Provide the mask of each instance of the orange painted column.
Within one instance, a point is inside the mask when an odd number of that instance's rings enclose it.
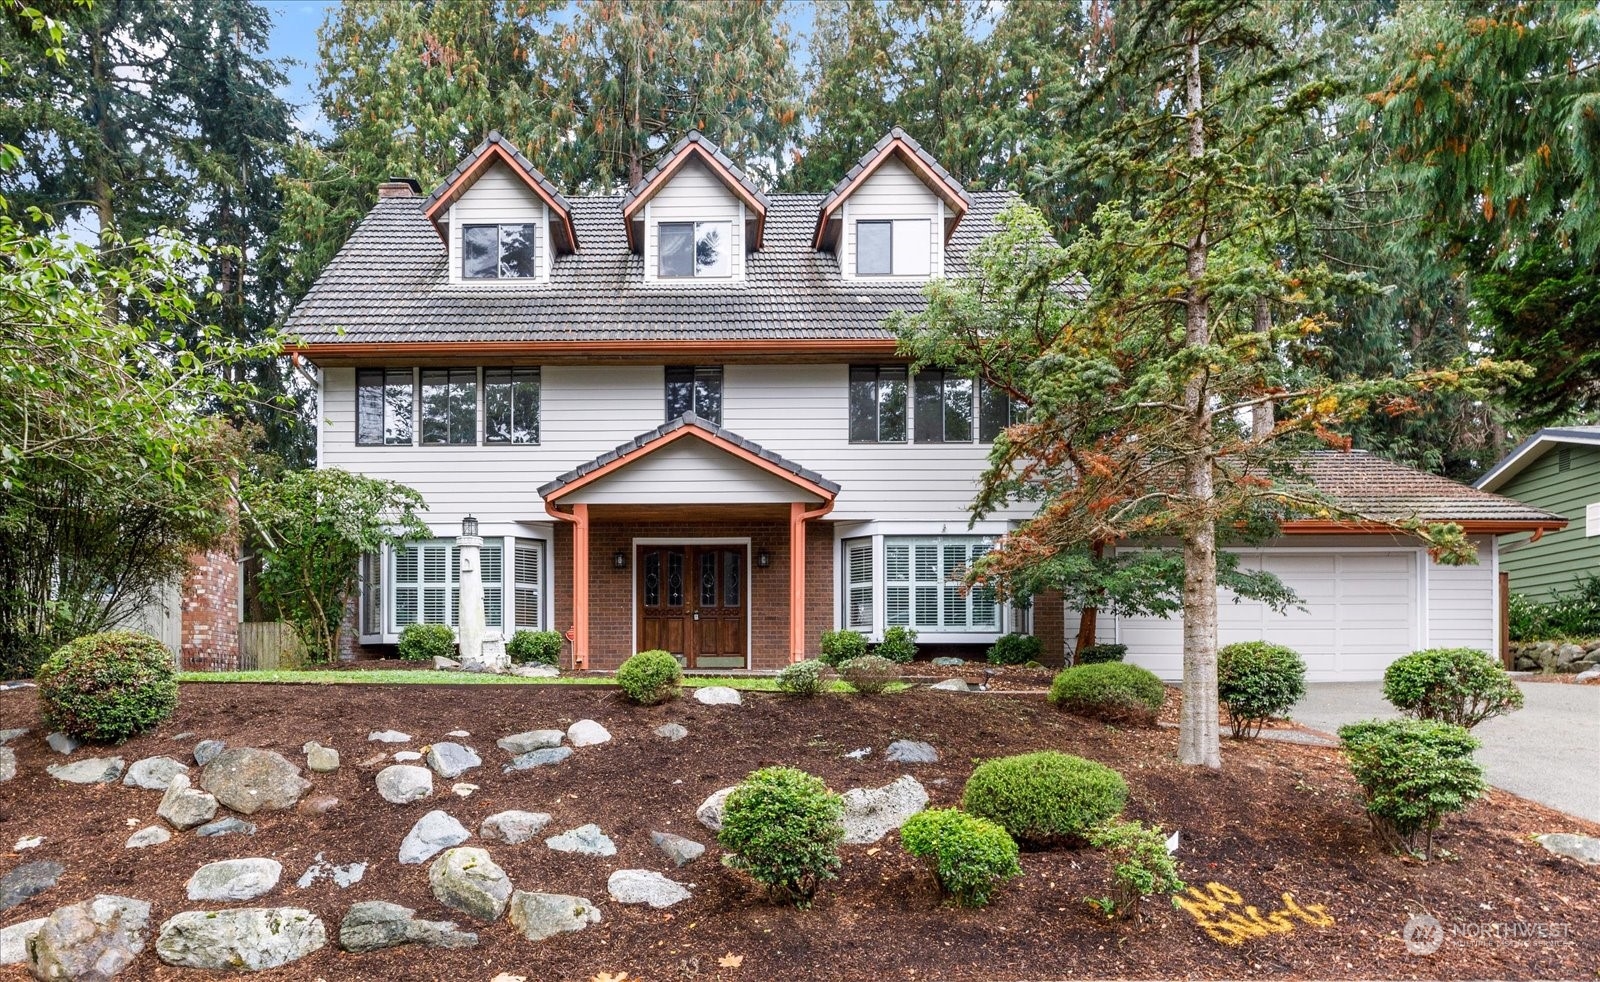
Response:
[[[807,511],[805,505],[799,502],[791,502],[790,523],[790,608],[789,641],[791,663],[805,660],[807,643],[806,628],[806,522],[827,514],[833,509],[833,502],[828,500],[815,510]]]
[[[586,670],[589,665],[589,638],[590,628],[589,605],[589,568],[590,548],[589,533],[590,529],[587,505],[581,503],[572,505],[573,527],[573,613],[574,617],[573,658],[574,669]]]

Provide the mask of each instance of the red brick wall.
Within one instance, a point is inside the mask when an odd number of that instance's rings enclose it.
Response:
[[[1033,634],[1040,639],[1042,646],[1042,661],[1045,665],[1056,666],[1065,664],[1066,648],[1065,615],[1063,598],[1059,591],[1049,590],[1040,593],[1033,598],[1032,615]]]
[[[180,647],[182,663],[187,667],[221,669],[238,668],[239,580],[239,563],[231,551],[220,550],[193,555],[190,560],[190,569],[181,587],[181,610]]]
[[[636,538],[682,538],[749,537],[751,541],[750,622],[751,666],[756,669],[779,669],[788,663],[789,593],[789,530],[786,522],[666,524],[596,522],[590,529],[590,665],[597,669],[613,669],[633,653],[633,587],[635,575],[632,540]],[[806,647],[808,655],[817,655],[820,633],[833,625],[833,535],[829,525],[811,522],[807,534]],[[572,625],[572,531],[564,522],[555,529],[555,629],[564,632]],[[627,571],[615,570],[612,557],[620,549],[629,555]],[[770,556],[769,567],[754,568],[754,556],[764,549]],[[570,649],[565,657],[570,664]]]

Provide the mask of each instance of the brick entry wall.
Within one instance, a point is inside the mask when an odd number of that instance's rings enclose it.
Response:
[[[239,661],[239,561],[230,551],[220,550],[194,555],[190,561],[190,570],[182,584],[181,595],[180,655],[183,666],[196,669],[237,669]]]
[[[596,522],[590,529],[590,667],[611,670],[632,654],[634,577],[633,538],[676,539],[749,537],[751,541],[750,594],[751,612],[751,667],[760,670],[778,670],[788,663],[789,585],[789,530],[786,522],[764,522],[669,524]],[[809,657],[819,653],[820,633],[833,627],[833,533],[830,525],[813,521],[807,525],[806,650]],[[555,529],[555,629],[565,632],[572,624],[572,532],[565,522]],[[627,571],[614,569],[611,558],[619,548],[630,556]],[[755,555],[764,549],[770,554],[770,565],[765,569],[753,567]]]

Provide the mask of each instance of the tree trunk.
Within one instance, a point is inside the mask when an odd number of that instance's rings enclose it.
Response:
[[[1266,401],[1254,407],[1252,413],[1251,436],[1254,441],[1260,442],[1265,440],[1275,427],[1275,408],[1272,401]],[[1272,325],[1271,311],[1267,298],[1263,296],[1256,299],[1253,325],[1256,332],[1266,335],[1270,334]],[[1264,378],[1263,383],[1270,384],[1272,380]]]

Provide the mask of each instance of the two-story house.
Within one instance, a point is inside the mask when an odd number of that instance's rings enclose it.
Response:
[[[1058,663],[1071,617],[1056,597],[1017,610],[952,579],[1027,512],[1012,509],[970,525],[968,510],[993,437],[1010,422],[1008,401],[959,373],[909,370],[884,322],[896,310],[921,310],[929,279],[965,273],[967,257],[1014,195],[967,191],[909,137],[892,131],[826,194],[765,194],[707,140],[691,133],[627,195],[567,198],[507,141],[493,134],[427,197],[411,182],[393,181],[287,321],[297,352],[319,368],[317,463],[400,481],[422,491],[436,537],[365,562],[354,631],[363,645],[393,644],[407,624],[456,622],[454,537],[465,515],[480,522],[488,622],[502,630],[555,628],[570,635],[570,664],[611,669],[637,650],[665,647],[696,669],[772,669],[816,651],[821,631],[845,626],[878,638],[890,626],[914,627],[924,648],[974,653],[1008,630],[1033,630]],[[1481,572],[1435,571],[1418,545],[1336,523],[1306,528],[1246,560],[1278,570],[1307,598],[1304,618],[1253,611],[1228,633],[1289,634],[1321,677],[1363,677],[1428,639],[1494,644],[1493,532],[1536,528],[1551,516],[1356,454],[1323,468],[1358,492],[1377,479],[1445,517],[1472,511],[1488,550]],[[1176,623],[1100,620],[1105,639],[1131,642],[1130,657],[1174,678],[1182,665]]]

